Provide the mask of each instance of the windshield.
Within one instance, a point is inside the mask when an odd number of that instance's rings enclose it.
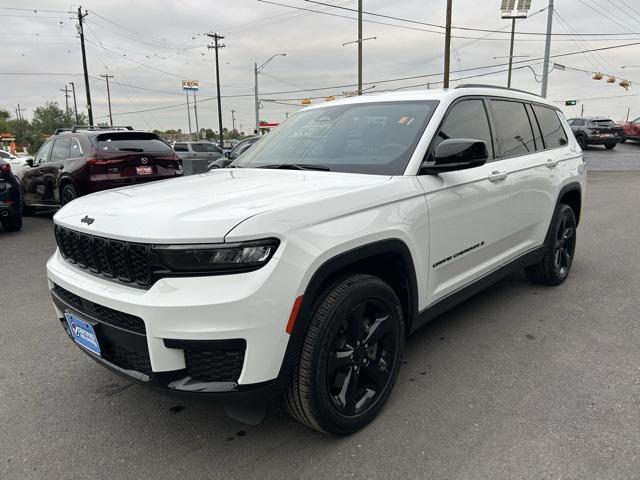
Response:
[[[283,165],[300,165],[308,167],[323,167],[332,171],[388,175],[402,175],[421,136],[437,105],[438,101],[398,101],[329,106],[300,112],[293,116],[274,131],[263,138],[234,162],[234,166],[256,168]]]

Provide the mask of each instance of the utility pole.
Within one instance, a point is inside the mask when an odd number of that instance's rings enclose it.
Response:
[[[362,95],[362,90],[363,74],[362,70],[363,62],[362,56],[363,50],[363,36],[362,21],[363,9],[362,0],[358,0],[358,95]]]
[[[451,31],[452,2],[452,0],[447,0],[446,15],[445,45],[444,56],[444,69],[443,88],[449,88],[450,64]]]
[[[100,74],[100,77],[105,78],[106,82],[107,93],[108,101],[108,107],[110,123],[110,126],[113,127],[111,104],[110,92],[109,81],[110,78],[114,78],[114,76],[109,74]]]
[[[78,119],[78,115],[76,97],[75,86],[74,82],[69,82],[72,88],[73,101],[74,109],[75,120],[75,124],[79,123]]]
[[[16,116],[17,120],[22,121],[23,119],[22,114],[22,110],[19,104],[17,104],[16,111]]]
[[[584,115],[584,104],[582,101],[581,106],[581,117],[585,116]]]
[[[514,16],[512,19],[511,37],[510,42],[509,64],[508,71],[508,76],[507,87],[509,88],[511,87],[512,71],[513,59],[514,47],[515,31],[516,19]]]
[[[65,116],[69,116],[69,104],[68,106],[69,100],[69,91],[67,86],[66,83],[64,89],[60,89],[61,92],[64,92],[65,100]]]
[[[198,123],[197,106],[196,96],[196,92],[197,91],[193,90],[193,94],[194,112],[195,119],[196,133],[196,137],[199,141],[200,137],[200,132]]]
[[[190,115],[189,96],[189,91],[185,89],[186,97],[186,102],[188,117],[189,140],[193,140],[192,135],[191,119]]]
[[[80,38],[84,76],[86,95],[88,116],[89,120],[89,126],[93,126],[93,115],[90,92],[88,71],[87,66],[85,46],[84,38],[83,25],[83,20],[89,13],[81,14],[81,8],[79,5],[77,12],[78,19],[78,23],[77,27]]]
[[[260,108],[258,82],[258,74],[262,72],[265,67],[275,58],[281,56],[286,56],[286,53],[279,53],[273,55],[263,63],[259,67],[257,63],[254,63],[254,90],[255,112],[255,135],[261,135],[260,127],[259,110]]]
[[[206,35],[214,40],[214,45],[208,45],[207,48],[216,50],[215,51],[216,77],[217,85],[218,118],[219,124],[220,148],[222,148],[224,139],[223,137],[222,114],[220,87],[219,60],[219,54],[218,56],[219,49],[226,47],[224,44],[218,42],[226,37],[219,35],[216,33],[212,34],[210,33]]]
[[[543,71],[542,85],[541,90],[541,95],[543,98],[547,97],[548,80],[549,72],[549,65],[551,42],[552,25],[554,9],[554,0],[549,0],[547,23],[546,40],[545,45],[545,49]]]
[[[232,109],[231,111],[232,117],[232,131],[235,131],[235,115],[236,111]]]

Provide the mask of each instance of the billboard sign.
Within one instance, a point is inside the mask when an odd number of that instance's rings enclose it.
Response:
[[[182,80],[182,89],[184,90],[197,91],[199,88],[199,81],[195,80]]]

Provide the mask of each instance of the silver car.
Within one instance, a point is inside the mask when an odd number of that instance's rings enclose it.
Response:
[[[182,162],[185,175],[201,173],[206,172],[211,163],[220,158],[224,157],[222,150],[213,143],[204,141],[198,142],[175,142],[173,148]]]

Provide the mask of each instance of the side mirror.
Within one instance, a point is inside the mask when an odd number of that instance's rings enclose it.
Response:
[[[34,163],[34,160],[30,158],[26,160],[26,164],[30,167],[33,167]]]
[[[448,139],[441,142],[436,149],[435,156],[435,162],[431,163],[424,162],[420,170],[420,174],[437,174],[443,172],[454,171],[478,167],[485,164],[488,158],[488,152],[486,144],[484,141],[473,139]]]
[[[231,152],[229,151],[225,151],[224,154],[225,157],[230,159],[231,157]]]

